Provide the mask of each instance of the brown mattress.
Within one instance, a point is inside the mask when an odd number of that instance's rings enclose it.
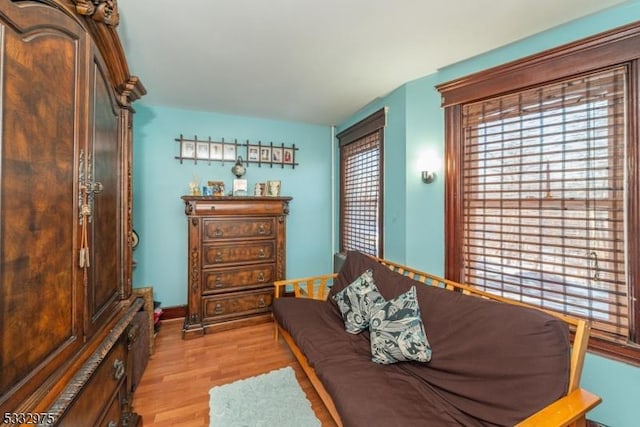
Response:
[[[371,362],[370,346],[367,332],[356,335],[345,333],[342,319],[327,302],[304,299],[282,298],[274,301],[273,311],[279,324],[289,332],[332,398],[345,426],[414,426],[425,425],[436,426],[485,425],[462,413],[439,396],[435,390],[421,379],[402,369],[402,364],[381,365]]]
[[[570,348],[566,323],[539,311],[503,304],[427,286],[418,283],[418,299],[424,324],[433,353],[429,363],[405,362],[382,366],[372,362],[368,332],[356,335],[345,333],[342,319],[334,303],[304,299],[282,298],[274,301],[273,312],[277,322],[289,332],[332,398],[345,426],[395,426],[420,425],[447,426],[513,425],[566,394],[569,371]],[[354,252],[349,254],[331,293],[339,291],[367,268],[373,268],[375,282],[384,297],[390,299],[409,289],[416,282],[391,271],[360,254]]]

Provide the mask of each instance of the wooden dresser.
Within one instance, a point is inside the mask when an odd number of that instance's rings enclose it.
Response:
[[[210,331],[226,329],[269,320],[273,293],[272,281],[285,279],[286,239],[286,218],[291,197],[215,197],[183,196],[188,227],[188,306],[183,329],[183,338],[199,336]]]
[[[75,426],[135,425],[139,420],[131,406],[129,349],[137,335],[130,323],[144,302],[132,296],[131,271],[132,138],[133,102],[146,92],[139,79],[130,75],[116,29],[119,20],[117,0],[42,0],[20,1],[0,0],[0,61],[2,65],[0,147],[0,416],[2,425],[33,424]]]

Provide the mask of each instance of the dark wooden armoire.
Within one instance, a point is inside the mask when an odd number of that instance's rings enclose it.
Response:
[[[132,103],[146,92],[139,80],[130,74],[116,30],[119,18],[117,0],[40,0],[20,1],[0,0],[0,155],[0,262],[0,424],[33,424],[81,426],[135,425],[139,420],[130,407],[130,345],[136,335],[129,324],[143,303],[131,295]]]

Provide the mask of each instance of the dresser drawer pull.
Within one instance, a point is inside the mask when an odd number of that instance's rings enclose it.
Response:
[[[124,376],[125,372],[125,365],[123,361],[119,359],[116,359],[113,365],[114,371],[113,376],[116,381],[118,381]]]
[[[222,262],[223,260],[223,256],[221,251],[218,251],[214,260],[216,262]]]
[[[118,427],[118,423],[115,421],[111,421],[108,423],[108,427]]]
[[[260,249],[258,255],[259,258],[265,258],[266,256],[266,254],[264,250],[262,249]]]
[[[259,282],[263,282],[265,281],[265,277],[263,272],[259,272],[257,277],[257,281]]]
[[[214,235],[215,237],[219,237],[223,236],[223,230],[218,227],[216,227],[216,229],[214,231]]]
[[[128,331],[127,337],[128,339],[128,344],[130,345],[136,341],[138,336],[139,326],[139,325],[135,324],[137,325],[131,325]]]
[[[264,297],[260,297],[258,303],[258,307],[260,308],[264,308],[266,305],[266,301],[265,303]]]
[[[259,229],[258,230],[258,234],[262,235],[266,234],[266,230],[264,226],[265,225],[260,225]]]
[[[222,282],[221,276],[216,276],[215,285],[216,288],[220,288],[224,286],[224,284]]]
[[[219,303],[217,303],[215,307],[214,313],[217,315],[223,314],[224,313],[224,309],[222,305]]]

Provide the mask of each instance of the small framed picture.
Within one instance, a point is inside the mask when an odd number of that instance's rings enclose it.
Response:
[[[256,183],[254,187],[254,196],[264,196],[265,194],[265,183]]]
[[[245,179],[234,179],[233,182],[233,193],[231,193],[235,196],[246,196],[247,194],[247,180]]]
[[[283,162],[286,164],[292,164],[293,162],[293,149],[291,148],[284,148],[283,151]]]
[[[194,158],[195,154],[195,142],[191,141],[182,141],[181,144],[181,157],[184,158]]]
[[[220,143],[211,143],[210,146],[210,159],[213,160],[222,160],[223,156],[222,144]]]
[[[247,155],[248,157],[248,161],[258,161],[260,156],[259,150],[259,146],[249,146]]]
[[[283,159],[283,148],[279,148],[276,147],[272,148],[272,162],[277,163],[282,163]]]
[[[279,180],[268,180],[266,184],[266,188],[267,196],[278,196],[280,195],[281,187],[281,181]]]
[[[198,142],[196,146],[196,153],[197,159],[209,159],[209,143],[207,142]]]
[[[222,144],[224,145],[223,150],[223,160],[236,160],[236,146],[233,144]]]
[[[269,147],[261,147],[260,158],[260,160],[264,162],[268,162],[271,161],[271,148]]]
[[[208,185],[212,190],[212,194],[210,195],[217,196],[224,196],[225,190],[223,181],[208,181]]]

